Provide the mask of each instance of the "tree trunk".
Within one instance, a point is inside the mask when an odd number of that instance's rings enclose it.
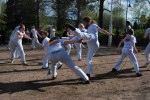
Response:
[[[61,23],[62,25],[61,16],[61,10],[60,5],[61,1],[59,0],[57,0],[56,2],[57,6],[56,4],[57,8],[57,29],[58,31],[62,30],[62,26]]]
[[[78,26],[80,22],[80,17],[81,9],[80,5],[81,7],[80,2],[80,0],[76,0],[77,4],[76,3],[77,7],[77,11],[78,9],[77,14],[77,21],[76,26]]]
[[[36,11],[37,19],[37,28],[39,28],[40,23],[39,19],[40,21],[39,16],[39,0],[36,1],[36,5],[37,13]]]
[[[104,6],[104,1],[106,0],[100,0],[99,15],[99,22],[98,23],[101,28],[103,28],[103,14],[104,8],[103,10]]]

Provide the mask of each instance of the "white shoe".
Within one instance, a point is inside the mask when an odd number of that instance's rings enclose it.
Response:
[[[13,58],[11,61],[12,65],[14,62]]]

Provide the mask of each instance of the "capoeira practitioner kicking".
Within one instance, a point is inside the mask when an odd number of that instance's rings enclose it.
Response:
[[[150,63],[150,22],[147,22],[147,26],[148,28],[145,33],[144,35],[144,39],[145,38],[149,37],[149,42],[144,52],[147,62],[146,63],[144,66],[147,67]]]
[[[66,24],[65,26],[70,28],[73,32],[74,34],[77,38],[78,39],[88,40],[87,45],[88,45],[87,60],[87,75],[90,79],[90,75],[91,75],[93,70],[92,69],[93,65],[92,64],[93,55],[94,56],[96,52],[99,47],[98,34],[98,32],[100,32],[107,35],[115,35],[111,33],[109,33],[105,30],[100,28],[96,23],[95,25],[95,21],[91,20],[93,19],[89,17],[85,17],[84,19],[83,17],[83,23],[85,26],[86,28],[87,26],[87,34],[86,32],[82,32],[78,29],[74,28],[72,25]],[[74,37],[73,40],[75,40]]]
[[[118,50],[118,52],[120,48],[123,43],[124,43],[124,46],[122,50],[122,54],[120,58],[116,64],[115,65],[113,69],[112,68],[112,72],[117,72],[120,66],[124,59],[128,56],[131,61],[133,64],[136,72],[136,76],[139,77],[143,75],[141,74],[140,74],[138,62],[135,55],[134,56],[134,51],[137,52],[139,51],[137,50],[135,45],[136,41],[136,38],[134,37],[134,33],[133,29],[129,29],[128,31],[128,35],[119,43]]]
[[[32,26],[31,32],[33,36],[32,45],[31,44],[31,49],[35,49],[35,43],[39,46],[41,46],[40,42],[39,44],[38,36],[41,37],[42,37],[37,31],[35,28],[35,26]]]
[[[52,72],[53,76],[52,74],[53,78],[51,79],[55,79],[57,75],[56,66],[57,62],[61,61],[63,63],[67,65],[75,74],[79,76],[83,79],[85,84],[89,84],[90,82],[88,76],[81,70],[83,69],[81,69],[77,66],[76,66],[75,62],[71,59],[70,55],[68,55],[66,51],[65,51],[63,46],[67,44],[71,44],[75,43],[75,42],[67,40],[64,41],[60,39],[56,39],[52,41],[51,39],[50,43],[49,54],[49,59],[52,65]]]
[[[10,40],[10,45],[9,43],[11,54],[11,62],[13,62],[15,58],[15,54],[16,46],[18,48],[20,56],[21,56],[21,60],[23,65],[27,65],[25,58],[25,54],[23,48],[22,42],[22,38],[24,37],[28,39],[32,40],[30,37],[25,34],[25,27],[22,23],[19,28],[20,29],[15,32]]]

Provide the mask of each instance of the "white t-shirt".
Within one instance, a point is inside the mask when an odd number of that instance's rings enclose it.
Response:
[[[37,34],[37,30],[36,29],[32,29],[31,32],[34,38],[38,38]]]
[[[49,40],[51,40],[47,37],[43,39],[45,40],[42,41],[42,45],[44,48],[44,53],[47,54],[49,50]]]
[[[23,36],[25,33],[24,31],[23,33],[18,30],[14,33],[14,34],[11,39],[12,41],[17,42],[20,40],[22,40]],[[21,34],[21,38],[19,38],[18,34],[19,36],[18,32],[19,33]]]
[[[131,50],[133,50],[133,43],[137,43],[135,36],[131,35],[128,35],[123,39],[124,43],[124,47],[122,48],[127,48]]]
[[[149,43],[150,41],[150,28],[148,28],[145,33],[145,34],[149,36]]]
[[[49,50],[49,54],[52,53],[62,50],[64,50],[64,41],[62,39],[58,39],[58,43],[54,44],[55,45],[50,45]]]
[[[94,36],[94,38],[97,42],[98,40],[98,30],[101,29],[97,24],[92,24],[88,27],[87,32],[87,33],[95,35]]]
[[[56,37],[55,36],[56,30],[55,29],[51,29],[50,32],[50,38]]]

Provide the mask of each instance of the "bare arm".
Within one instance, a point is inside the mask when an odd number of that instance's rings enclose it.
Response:
[[[36,32],[39,37],[43,37],[37,32]]]
[[[99,29],[99,33],[100,32],[106,35],[115,35],[112,33],[110,33],[103,29]]]
[[[57,39],[53,41],[49,41],[50,46],[51,45],[53,45],[59,42],[58,41]]]
[[[119,44],[117,50],[119,53],[120,48],[123,43],[123,39]]]
[[[31,40],[33,39],[28,36],[29,35],[24,34],[23,37],[28,39]]]
[[[134,42],[132,42],[133,48],[136,53],[138,52],[138,51]]]

